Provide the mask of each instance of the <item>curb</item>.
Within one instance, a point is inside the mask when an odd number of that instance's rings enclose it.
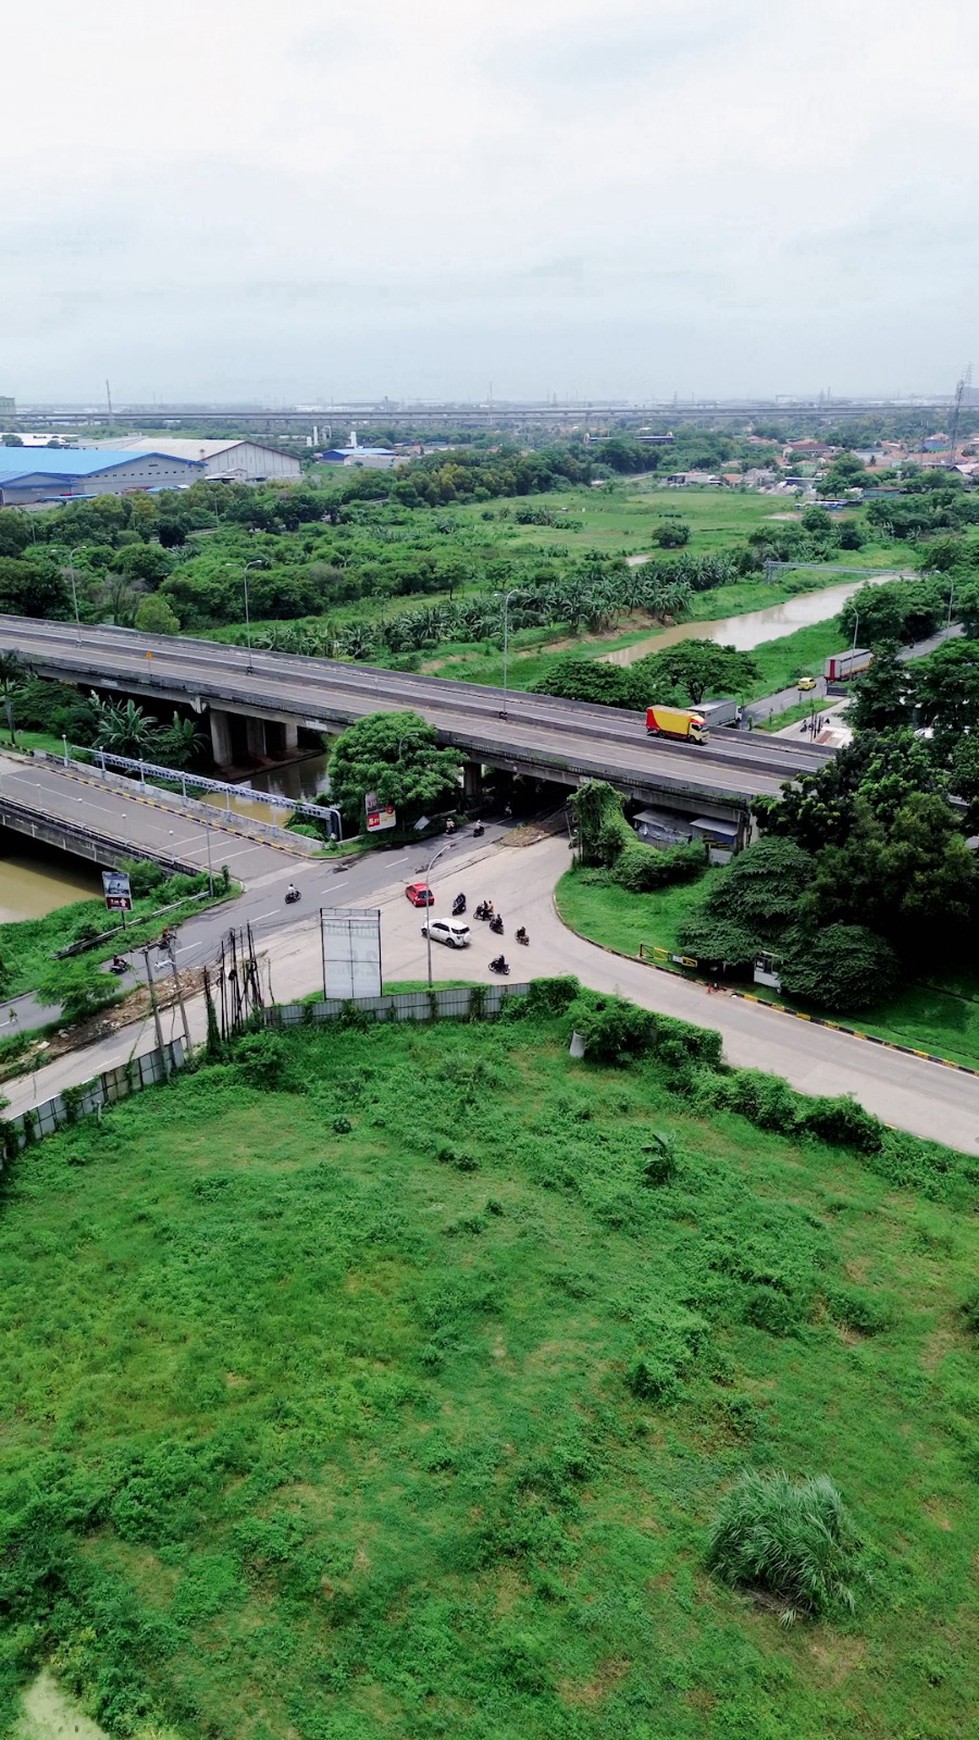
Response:
[[[726,987],[724,994],[796,1020],[837,1032],[903,1055],[908,1055],[969,1076],[979,1077],[979,1067],[968,1066],[914,1047],[887,1040],[837,1022],[798,1011],[779,1003],[771,1003],[753,993]],[[579,932],[563,918],[552,890],[552,905],[559,922],[573,935],[608,954],[682,979],[689,984],[703,984],[702,980],[693,978],[671,966],[597,942]]]

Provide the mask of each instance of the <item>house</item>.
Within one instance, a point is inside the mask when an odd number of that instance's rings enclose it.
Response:
[[[720,475],[699,471],[670,473],[665,480],[667,487],[693,487],[720,486],[722,481]]]

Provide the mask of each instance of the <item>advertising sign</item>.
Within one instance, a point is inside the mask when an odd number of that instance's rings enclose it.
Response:
[[[366,825],[368,833],[395,827],[396,823],[396,812],[394,806],[387,805],[377,810],[367,812]]]
[[[129,875],[118,871],[103,871],[102,876],[106,909],[112,911],[128,912],[132,910],[132,898]]]
[[[380,996],[382,984],[381,969],[380,914],[379,909],[350,909],[333,908],[320,911],[323,962],[324,995],[329,998],[367,998]]]

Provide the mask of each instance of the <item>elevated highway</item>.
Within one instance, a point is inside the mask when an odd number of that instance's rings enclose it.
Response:
[[[214,753],[218,765],[231,763],[234,735],[260,756],[276,733],[286,747],[294,745],[300,726],[330,734],[373,712],[414,709],[433,725],[441,742],[459,749],[472,770],[487,766],[575,787],[589,778],[603,778],[637,801],[664,802],[688,814],[723,815],[746,810],[754,796],[777,793],[785,780],[825,762],[832,750],[721,729],[703,746],[648,739],[642,715],[581,703],[322,659],[243,649],[197,639],[151,636],[110,627],[92,628],[0,616],[0,652],[15,653],[41,675],[83,686],[112,690],[166,704],[182,704],[209,715]]]

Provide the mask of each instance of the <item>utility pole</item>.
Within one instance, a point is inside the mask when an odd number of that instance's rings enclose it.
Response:
[[[161,1054],[165,1079],[169,1078],[169,1070],[160,1017],[152,968],[150,949],[146,947],[143,952],[158,1048]]]
[[[114,417],[109,380],[107,378],[105,382],[108,419],[108,423],[110,427],[114,425]]]
[[[189,1061],[192,1049],[192,1044],[188,1018],[174,953],[172,937],[168,943],[168,954],[174,981],[176,996],[180,1012],[185,1042],[187,1060]]]

